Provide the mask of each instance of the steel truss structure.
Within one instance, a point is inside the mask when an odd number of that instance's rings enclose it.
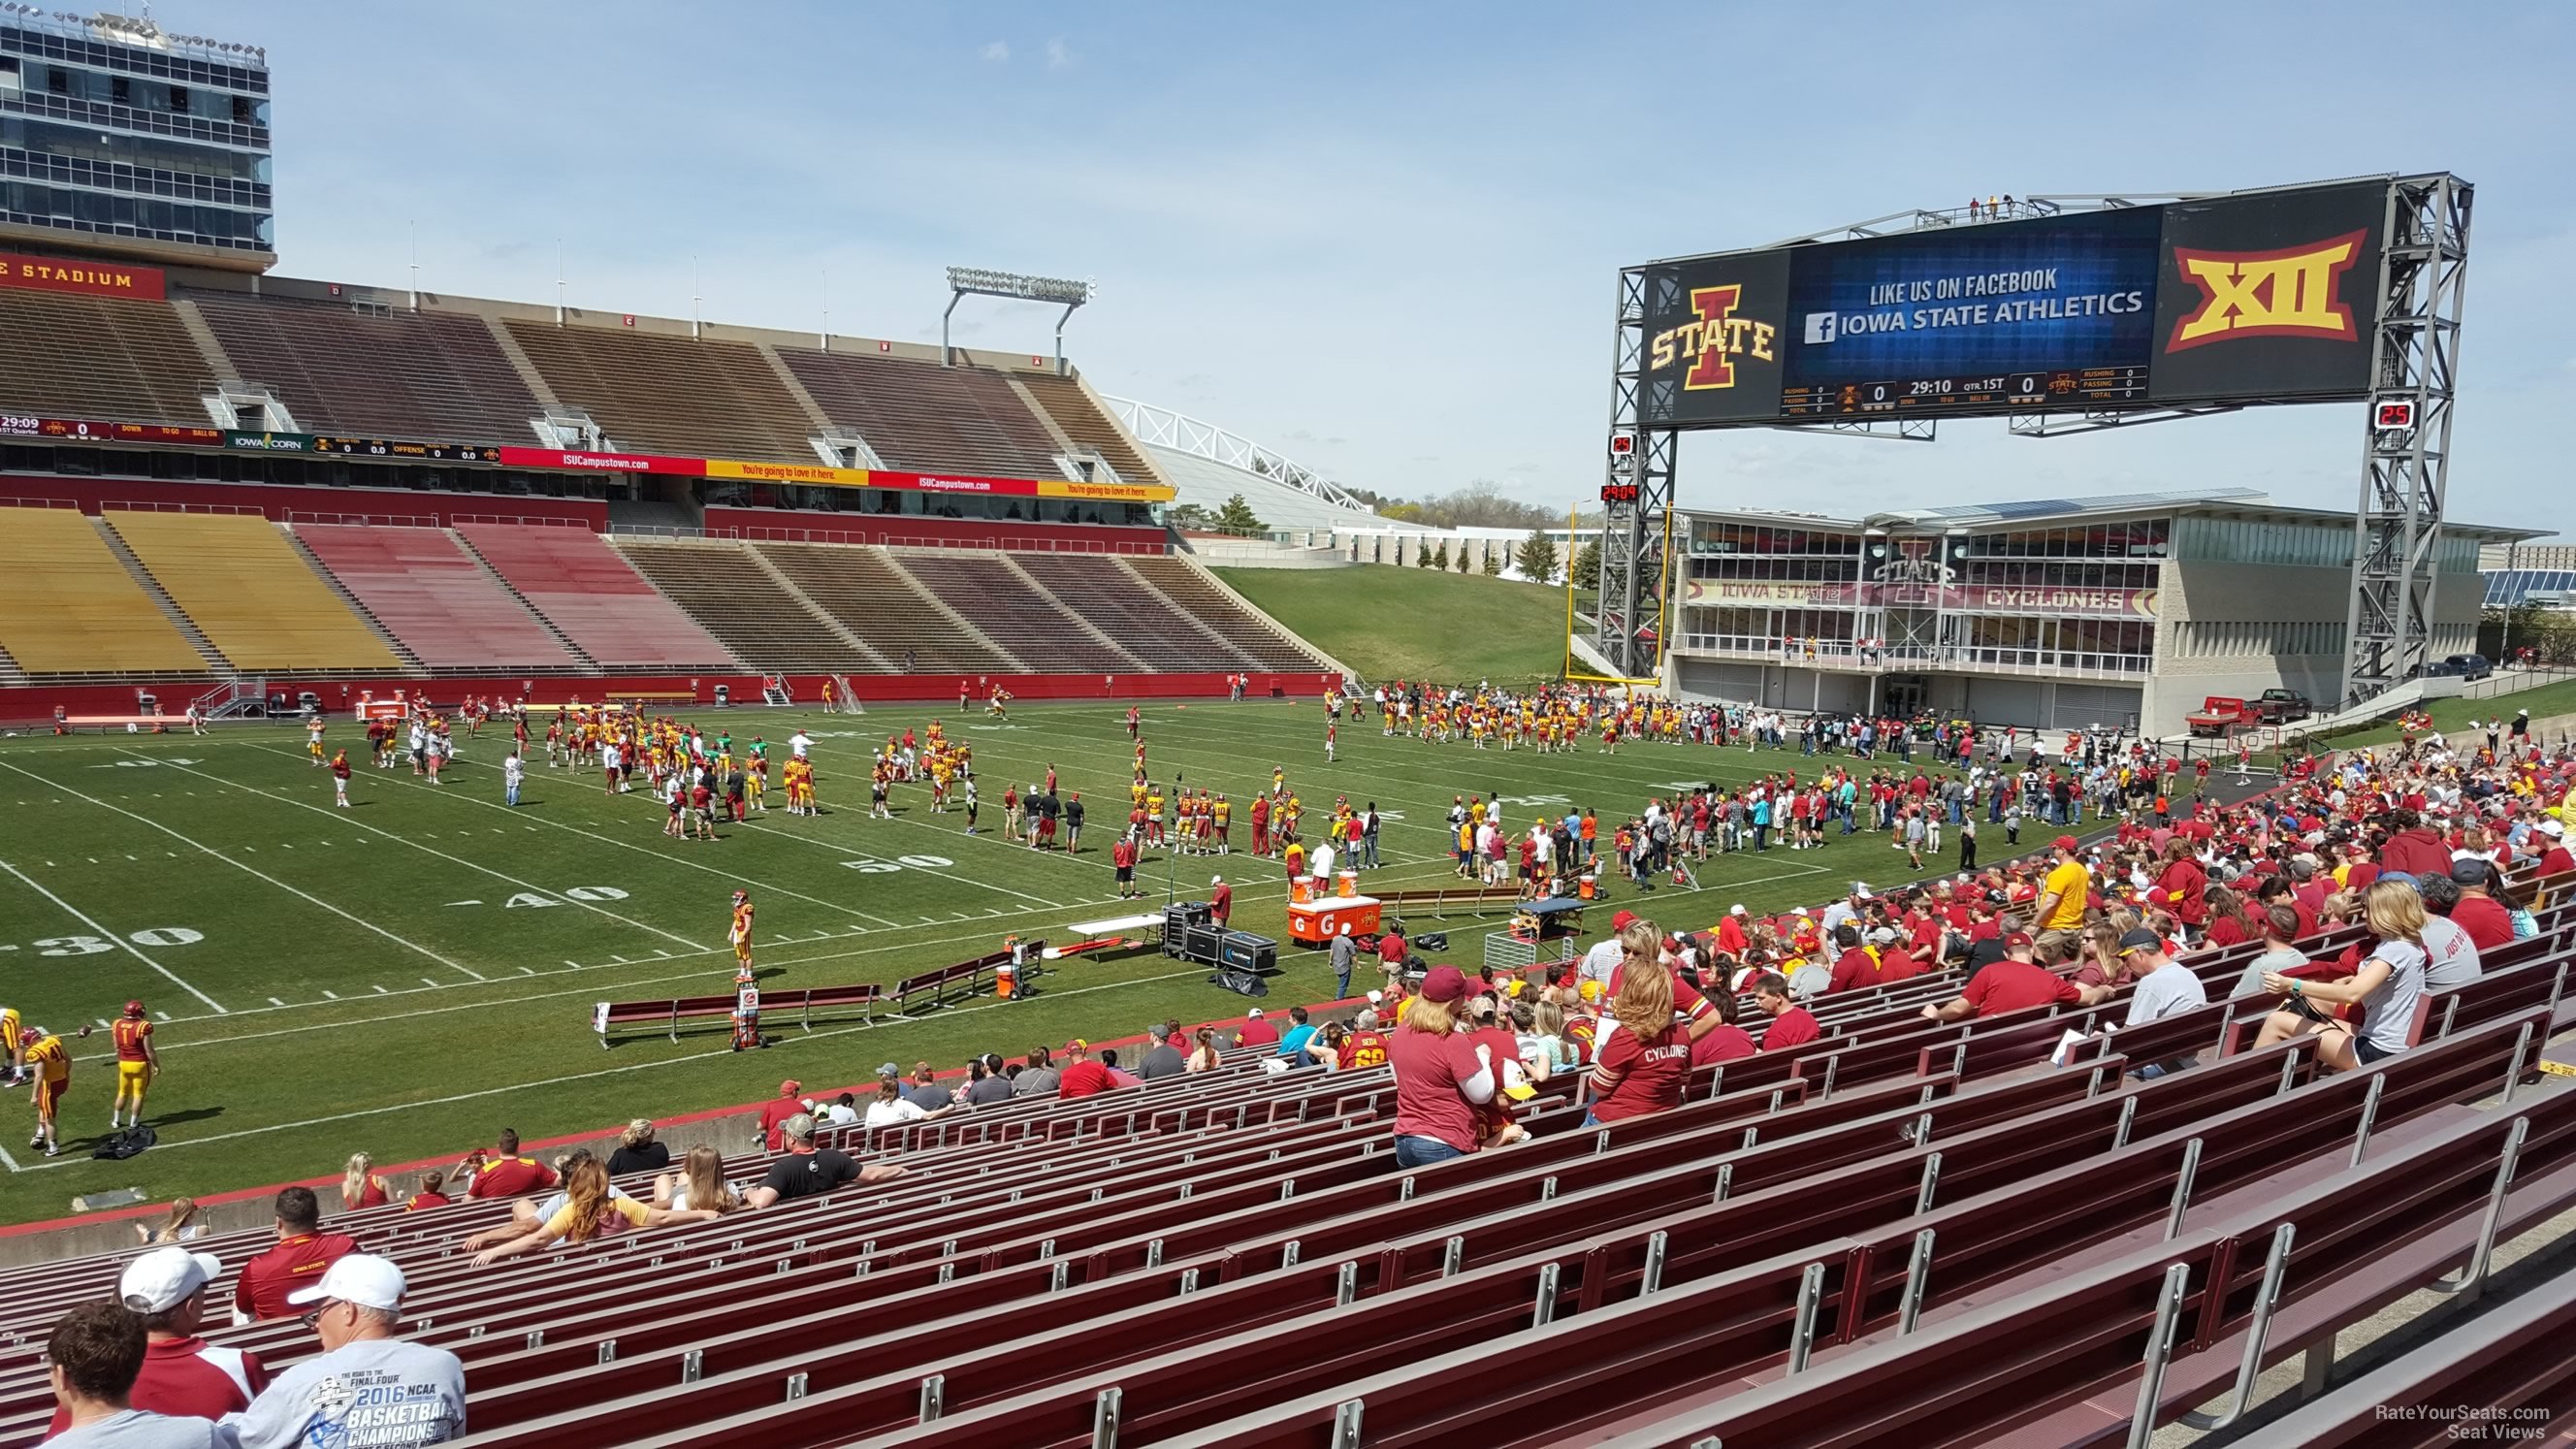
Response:
[[[2443,520],[2473,186],[2445,173],[2401,178],[2392,185],[2379,281],[2380,317],[2373,341],[2370,401],[2364,415],[2364,458],[2355,518],[2355,555],[2346,634],[2345,705],[2359,704],[2417,673],[2427,664],[2438,580],[2436,557]],[[2407,427],[2384,426],[2391,404],[2407,404]]]
[[[1103,394],[1101,399],[1140,443],[1170,448],[1258,474],[1336,506],[1373,516],[1370,506],[1320,474],[1267,447],[1213,423],[1135,399]]]
[[[1601,536],[1594,644],[1618,676],[1637,678],[1657,673],[1662,655],[1662,638],[1641,636],[1645,621],[1663,597],[1670,570],[1661,548],[1672,506],[1678,431],[1668,428],[1648,429],[1644,416],[1648,269],[1638,266],[1621,271],[1613,352],[1613,395],[1605,483],[1637,485],[1633,503],[1607,503]]]

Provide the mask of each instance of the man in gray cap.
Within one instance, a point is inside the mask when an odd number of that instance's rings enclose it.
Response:
[[[1186,1070],[1186,1058],[1171,1043],[1171,1025],[1157,1022],[1148,1028],[1149,1045],[1138,1063],[1137,1074],[1140,1079],[1150,1081],[1183,1074]]]

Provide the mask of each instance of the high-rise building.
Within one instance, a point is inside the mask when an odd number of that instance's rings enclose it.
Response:
[[[276,262],[271,177],[269,74],[263,48],[164,32],[153,21],[103,13],[86,18],[0,2],[0,245],[39,246],[48,252],[261,271]]]

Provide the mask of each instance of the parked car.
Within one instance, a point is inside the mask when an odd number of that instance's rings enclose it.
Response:
[[[2469,683],[2489,678],[2494,671],[2491,662],[2482,654],[2470,653],[2451,655],[2427,667],[2423,672],[2428,676],[2458,676]]]

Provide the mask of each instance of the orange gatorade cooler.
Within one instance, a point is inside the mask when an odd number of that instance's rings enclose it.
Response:
[[[1012,999],[1015,993],[1016,979],[1016,967],[1012,962],[1005,960],[996,966],[996,998],[1002,1000]]]
[[[1315,898],[1315,880],[1312,876],[1301,875],[1291,878],[1291,904],[1305,904],[1313,902]]]
[[[1359,894],[1359,872],[1354,869],[1346,869],[1338,872],[1338,895],[1342,897],[1353,897]]]

